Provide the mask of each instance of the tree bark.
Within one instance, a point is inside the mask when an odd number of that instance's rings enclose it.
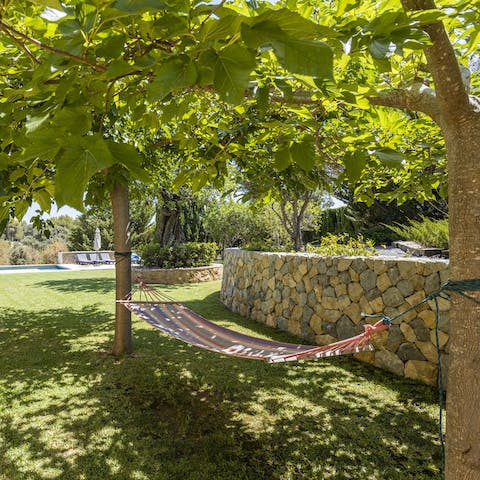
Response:
[[[113,217],[115,261],[116,293],[116,300],[123,300],[131,291],[131,258],[130,251],[131,247],[129,229],[129,207],[128,186],[116,182],[111,193],[111,197]],[[120,356],[132,353],[132,338],[131,315],[130,311],[121,304],[116,302],[114,343],[112,351],[113,355]]]
[[[372,99],[372,103],[423,111],[428,114],[440,124],[445,139],[448,164],[449,188],[450,278],[456,280],[480,278],[480,149],[478,143],[480,127],[479,99],[468,95],[453,48],[441,22],[423,26],[433,44],[425,50],[428,66],[432,74],[435,86],[435,102],[431,91],[415,92],[423,95],[422,100],[414,103],[408,94],[399,95],[397,91]],[[450,312],[450,341],[447,404],[447,422],[445,479],[450,480],[480,480],[480,416],[478,412],[480,401],[480,306],[456,294],[452,294],[452,304]],[[422,10],[435,8],[434,0],[401,0],[405,10]],[[472,294],[480,300],[479,292]]]
[[[480,401],[480,306],[453,293],[450,315],[450,344],[447,401],[446,466],[445,475],[447,480],[478,480],[480,476],[480,416],[478,412]],[[478,137],[480,130],[480,119],[454,124],[444,130],[447,149],[449,180],[450,273],[451,278],[456,280],[480,278],[480,149],[478,145]],[[479,300],[478,293],[473,295]]]

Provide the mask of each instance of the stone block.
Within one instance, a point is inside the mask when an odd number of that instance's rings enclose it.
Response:
[[[319,335],[323,333],[323,322],[322,318],[315,313],[314,312],[310,320],[310,326],[315,333],[315,334]]]
[[[338,310],[339,309],[338,302],[337,298],[333,297],[326,296],[322,297],[322,306],[326,309],[334,310]]]
[[[384,312],[385,306],[382,297],[378,297],[371,300],[369,302],[372,310],[374,314],[379,314]]]
[[[371,337],[371,342],[374,347],[378,350],[384,349],[387,344],[388,340],[388,331],[382,331],[377,333]]]
[[[348,294],[347,293],[347,285],[343,283],[341,283],[335,286],[335,293],[337,297]]]
[[[338,276],[341,284],[345,284],[345,286],[351,282],[352,280],[348,271],[340,272]]]
[[[329,322],[335,322],[339,319],[342,314],[337,310],[330,310],[326,309],[323,314],[324,319],[328,321]]]
[[[314,292],[312,291],[311,290],[307,297],[307,305],[308,305],[312,308],[314,307],[317,302],[317,300]]]
[[[340,282],[339,277],[336,275],[329,277],[329,284],[333,287],[335,288]]]
[[[344,258],[339,258],[337,264],[337,268],[338,272],[343,272],[348,270],[351,265],[352,261],[352,259]]]
[[[388,337],[387,341],[386,348],[391,351],[396,352],[401,344],[405,342],[405,338],[401,330],[399,325],[392,325],[388,330]]]
[[[425,285],[424,289],[427,295],[437,291],[440,287],[440,278],[439,273],[435,272],[426,277],[425,281]]]
[[[303,309],[302,319],[302,323],[304,324],[308,324],[310,321],[314,312],[312,308],[311,308],[307,305],[305,305]]]
[[[411,360],[406,363],[405,368],[405,376],[412,379],[419,380],[425,383],[432,385],[437,385],[437,366],[431,362],[415,360]]]
[[[350,267],[349,270],[349,275],[351,279],[351,281],[355,282],[359,282],[359,275],[354,269]]]
[[[291,317],[288,322],[288,332],[292,333],[292,334],[300,337],[301,331],[301,322],[297,320],[293,320]]]
[[[351,301],[348,295],[344,294],[339,297],[337,301],[337,308],[341,311],[345,311],[345,310],[351,303]]]
[[[337,331],[338,339],[341,340],[352,337],[360,333],[357,326],[345,315],[342,315],[340,319],[337,322]]]
[[[372,314],[374,313],[372,308],[365,296],[362,296],[358,302],[362,311],[363,312],[367,314]]]
[[[277,328],[278,328],[283,331],[288,331],[288,319],[282,316],[281,316],[277,318]]]
[[[382,292],[376,287],[373,288],[366,292],[365,296],[368,301],[371,301],[377,298],[381,298]]]
[[[327,334],[322,334],[324,335],[316,335],[315,338],[315,343],[321,346],[323,346],[328,345],[337,341],[337,339],[336,338],[332,336]]]
[[[385,291],[382,296],[383,301],[386,306],[393,307],[397,307],[404,303],[404,298],[400,292],[396,287],[391,287]]]
[[[389,269],[387,273],[387,274],[392,284],[393,285],[394,285],[399,281],[401,277],[399,269],[397,266],[395,266],[390,268]]]
[[[430,331],[426,326],[422,319],[421,318],[417,318],[411,322],[410,325],[413,329],[415,333],[417,339],[422,342],[425,342],[430,340]]]
[[[354,358],[360,361],[366,363],[371,364],[373,365],[375,361],[375,352],[373,351],[368,351],[364,352],[354,353]]]
[[[408,297],[414,293],[414,288],[412,284],[409,280],[403,279],[401,279],[396,285],[397,288],[404,297]]]
[[[398,267],[401,278],[405,279],[409,279],[418,273],[418,269],[417,262],[411,261],[413,260],[407,259],[409,260],[399,260],[397,266],[398,264]]]
[[[298,304],[303,307],[304,306],[308,303],[307,302],[308,297],[306,293],[305,292],[298,295]]]
[[[343,309],[344,313],[356,324],[359,324],[362,319],[361,314],[361,308],[359,304],[357,303],[350,303],[347,308]]]
[[[443,349],[446,345],[448,341],[449,337],[449,335],[439,330],[438,335],[439,345],[440,349]],[[430,332],[430,340],[433,345],[436,346],[436,334],[434,330]]]
[[[387,272],[389,267],[388,266],[387,262],[385,260],[375,259],[374,258],[373,264],[373,268],[376,274],[379,276]]]
[[[336,325],[337,324],[326,321],[324,321],[323,324],[323,334],[328,335],[333,337],[338,338],[337,335]]]
[[[395,354],[387,350],[381,350],[376,352],[375,353],[375,360],[374,364],[378,367],[400,376],[404,376],[404,364],[400,358]]]
[[[412,343],[407,342],[401,344],[398,348],[397,355],[402,361],[406,362],[410,360],[425,360],[426,358],[416,346]]]
[[[327,286],[327,287],[323,289],[323,298],[328,297],[332,297],[332,298],[336,297],[335,289],[331,286]]]
[[[409,324],[405,323],[401,323],[400,325],[400,329],[402,333],[407,341],[408,342],[414,343],[417,339],[416,335],[413,329]]]
[[[433,363],[437,363],[438,359],[436,346],[429,341],[423,342],[417,341],[416,345],[423,355],[427,360]]]
[[[436,317],[435,312],[429,309],[427,309],[418,313],[418,317],[422,319],[426,326],[430,329],[434,329],[435,327],[436,321]]]
[[[392,286],[392,283],[390,278],[388,274],[386,273],[382,273],[382,274],[378,276],[376,285],[378,289],[382,292],[386,291],[386,290]]]
[[[377,275],[375,272],[369,269],[365,269],[360,275],[360,284],[366,292],[367,291],[371,290],[376,287]]]
[[[356,273],[360,274],[368,268],[365,259],[361,258],[354,258],[352,261],[351,265],[351,269],[353,269]]]
[[[364,291],[360,283],[354,282],[349,284],[347,288],[350,299],[354,302],[358,302],[362,296],[364,292]]]

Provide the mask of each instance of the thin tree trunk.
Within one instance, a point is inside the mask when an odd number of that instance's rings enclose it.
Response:
[[[128,187],[119,183],[115,183],[111,195],[114,229],[114,245],[116,265],[115,264],[116,287],[116,300],[123,300],[131,291],[131,258],[130,251],[131,247],[129,229],[129,208]],[[118,356],[132,353],[132,339],[131,316],[131,312],[121,304],[117,303],[115,315],[115,330],[114,343],[112,351],[113,355]]]

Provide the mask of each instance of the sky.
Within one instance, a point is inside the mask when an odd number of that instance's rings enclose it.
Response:
[[[43,217],[46,218],[56,217],[62,215],[67,215],[73,217],[77,217],[82,213],[68,206],[63,206],[59,210],[55,204],[52,206],[50,214],[44,214]],[[23,219],[24,221],[29,222],[32,216],[36,215],[36,210],[40,209],[39,208],[39,204],[33,203],[31,207],[28,209],[26,214]]]

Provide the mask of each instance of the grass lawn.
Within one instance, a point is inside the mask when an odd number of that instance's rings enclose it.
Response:
[[[134,319],[134,356],[118,361],[107,354],[113,337],[114,279],[111,270],[0,275],[0,480],[74,479],[225,480],[253,479],[310,480],[405,480],[440,479],[440,451],[437,432],[438,403],[435,390],[385,373],[347,357],[293,364],[273,364],[221,356],[167,338],[141,320]],[[288,342],[296,339],[230,313],[218,302],[219,281],[206,284],[164,287],[168,293],[211,320],[250,334]]]

